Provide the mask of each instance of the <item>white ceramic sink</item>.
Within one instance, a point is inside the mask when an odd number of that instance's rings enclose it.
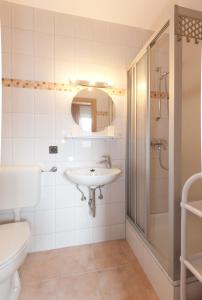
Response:
[[[118,168],[100,168],[94,167],[96,168],[77,168],[69,169],[65,171],[65,174],[69,181],[70,181],[75,184],[89,186],[87,187],[96,188],[94,187],[105,185],[113,181],[121,174],[121,170]]]

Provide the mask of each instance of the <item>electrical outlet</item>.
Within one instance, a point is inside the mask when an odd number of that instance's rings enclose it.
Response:
[[[49,154],[57,154],[58,152],[58,146],[49,146]]]

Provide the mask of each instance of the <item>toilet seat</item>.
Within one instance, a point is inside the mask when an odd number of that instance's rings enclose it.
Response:
[[[10,263],[11,260],[15,259],[16,256],[26,248],[29,242],[30,236],[30,229],[29,224],[25,221],[21,222],[18,222],[0,225],[0,239],[1,243],[0,252],[0,269],[5,267],[6,265]]]

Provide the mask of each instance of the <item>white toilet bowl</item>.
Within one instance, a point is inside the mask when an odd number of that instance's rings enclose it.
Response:
[[[30,237],[30,228],[28,223],[26,221],[22,222],[18,222],[0,225],[0,242],[1,240],[0,249],[0,300],[17,300],[20,292],[20,282],[18,274],[18,269],[21,265],[27,254]]]

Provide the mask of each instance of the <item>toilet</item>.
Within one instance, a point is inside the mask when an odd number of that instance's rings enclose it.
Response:
[[[13,210],[14,216],[13,222],[0,224],[0,300],[17,300],[19,296],[21,287],[18,271],[19,268],[23,262],[27,254],[31,235],[31,228],[27,221],[21,220],[20,214],[22,208],[34,207],[40,199],[40,176],[41,172],[39,168],[34,166],[8,166],[4,167],[0,167],[0,212],[4,210]]]

